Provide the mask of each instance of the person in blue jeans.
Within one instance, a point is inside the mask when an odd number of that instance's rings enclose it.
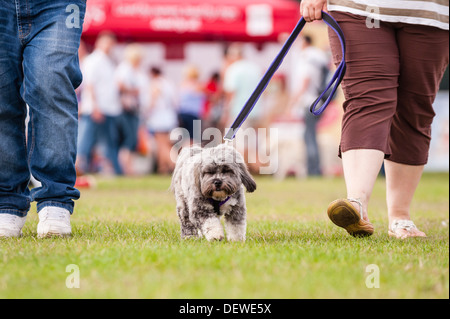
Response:
[[[86,6],[86,0],[73,0],[69,2],[60,0],[16,0],[14,1],[3,1],[0,7],[0,237],[17,237],[21,235],[23,226],[32,201],[36,202],[39,216],[38,237],[46,237],[54,235],[66,236],[71,234],[70,216],[73,212],[74,202],[81,194],[74,187],[76,178],[75,163],[76,155],[78,111],[75,90],[82,81],[78,58],[78,50]],[[31,173],[42,185],[29,190],[29,183]],[[26,126],[27,104],[29,115],[29,122]]]
[[[103,147],[103,154],[106,160],[105,162],[116,175],[123,175],[123,170],[119,160],[120,138],[121,140],[120,131],[122,124],[122,106],[120,102],[119,88],[115,77],[116,65],[111,55],[116,42],[116,36],[107,30],[99,34],[95,43],[95,50],[84,59],[82,68],[83,74],[83,85],[81,113],[81,122],[84,127],[79,134],[78,157],[81,170],[87,171],[91,166],[93,149],[100,143]]]

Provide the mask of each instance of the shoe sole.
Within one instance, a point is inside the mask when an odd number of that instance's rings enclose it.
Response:
[[[397,234],[389,230],[388,232],[388,236],[391,237],[399,239],[404,239],[407,237],[403,238]]]
[[[23,236],[23,234],[21,230],[20,233],[15,233],[17,232],[11,233],[13,232],[6,234],[5,233],[5,232],[0,233],[0,239],[13,238],[18,238]]]
[[[15,238],[19,238],[23,236],[22,234],[18,235],[0,235],[0,239]]]
[[[343,199],[339,199],[332,202],[329,206],[327,210],[328,216],[333,223],[338,226],[343,228],[351,235],[355,237],[365,237],[370,236],[374,233],[374,228],[372,224],[362,219],[360,215],[353,206],[350,201]]]
[[[393,238],[400,239],[405,240],[403,239],[412,238],[424,238],[428,237],[426,235],[424,236],[413,236],[409,235],[403,236],[403,237],[390,230],[388,232],[388,236]]]
[[[67,226],[63,227],[52,225],[38,223],[37,228],[37,237],[40,238],[62,237],[69,237],[72,235],[72,231],[71,227],[67,227]]]
[[[69,237],[73,234],[70,233],[66,234],[64,234],[53,232],[49,232],[45,234],[38,234],[37,238],[47,238],[58,237],[62,238]]]
[[[43,227],[39,227],[39,224],[38,227],[37,237],[40,238],[62,237],[70,237],[72,234],[71,229],[65,232],[61,232],[61,230],[59,230],[51,229],[51,226],[50,229],[41,229]]]

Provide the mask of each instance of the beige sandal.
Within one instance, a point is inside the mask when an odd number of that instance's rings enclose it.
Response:
[[[397,219],[399,220],[394,220],[392,224],[389,229],[388,233],[390,237],[395,237],[399,239],[403,239],[411,237],[426,237],[426,235],[422,232],[418,230],[413,221],[404,219]],[[422,234],[415,235],[413,234],[414,230],[416,230]],[[406,233],[401,231],[402,230],[406,231]]]
[[[338,226],[343,228],[351,235],[355,237],[361,237],[373,235],[374,229],[373,225],[369,222],[362,219],[363,214],[362,209],[362,204],[359,200],[350,198],[348,199],[339,199],[331,202],[328,208],[327,213],[331,221]],[[358,203],[360,208],[359,213],[351,203],[352,202]]]

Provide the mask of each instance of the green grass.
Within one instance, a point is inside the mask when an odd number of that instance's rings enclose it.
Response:
[[[98,188],[82,190],[82,198],[76,203],[76,212],[72,217],[73,237],[68,239],[55,238],[42,240],[36,238],[37,215],[34,207],[28,218],[22,239],[0,239],[0,298],[284,298],[449,298],[449,174],[425,174],[413,202],[413,220],[429,236],[425,239],[396,240],[388,238],[384,180],[380,178],[376,184],[370,207],[370,217],[375,227],[375,234],[369,238],[355,239],[329,221],[325,212],[328,202],[345,195],[344,181],[340,178],[275,181],[270,178],[257,177],[258,191],[247,195],[248,217],[247,241],[243,243],[209,242],[203,239],[180,240],[174,196],[168,191],[169,177],[150,176],[143,178],[98,179]],[[72,264],[79,266],[80,288],[66,288],[66,267]],[[380,288],[366,287],[366,267],[372,264],[379,266]]]

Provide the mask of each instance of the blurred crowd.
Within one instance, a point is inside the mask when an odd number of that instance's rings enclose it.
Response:
[[[79,106],[79,126],[77,168],[79,176],[95,173],[115,175],[136,175],[147,173],[170,174],[174,168],[174,161],[179,149],[173,146],[180,141],[171,139],[171,133],[176,128],[188,136],[186,143],[209,143],[195,132],[203,132],[207,128],[218,128],[222,134],[235,118],[262,77],[264,70],[250,59],[245,57],[242,44],[236,43],[230,44],[225,51],[222,63],[206,82],[201,80],[200,69],[193,65],[185,65],[182,82],[177,84],[165,75],[163,65],[143,66],[144,51],[141,44],[133,43],[125,45],[122,61],[115,61],[112,54],[117,42],[115,35],[106,31],[99,35],[92,50],[88,52],[84,43],[80,45],[79,57],[84,81],[77,91]],[[304,127],[304,137],[298,150],[291,145],[282,146],[282,136],[275,140],[266,139],[253,142],[268,144],[279,143],[281,158],[283,146],[290,152],[289,158],[296,158],[300,167],[298,175],[321,175],[319,152],[317,145],[316,132],[318,118],[308,114],[309,106],[323,86],[328,75],[330,64],[329,54],[314,46],[310,37],[304,36],[301,40],[299,53],[295,60],[289,80],[283,74],[276,74],[263,95],[263,106],[255,108],[245,123],[245,127],[266,128],[283,123]],[[257,160],[249,162],[251,171],[256,174],[261,163]],[[291,155],[293,151],[307,154],[304,160]],[[250,148],[256,151],[260,145]],[[289,174],[288,169],[281,174]],[[249,148],[247,143],[242,148]]]

